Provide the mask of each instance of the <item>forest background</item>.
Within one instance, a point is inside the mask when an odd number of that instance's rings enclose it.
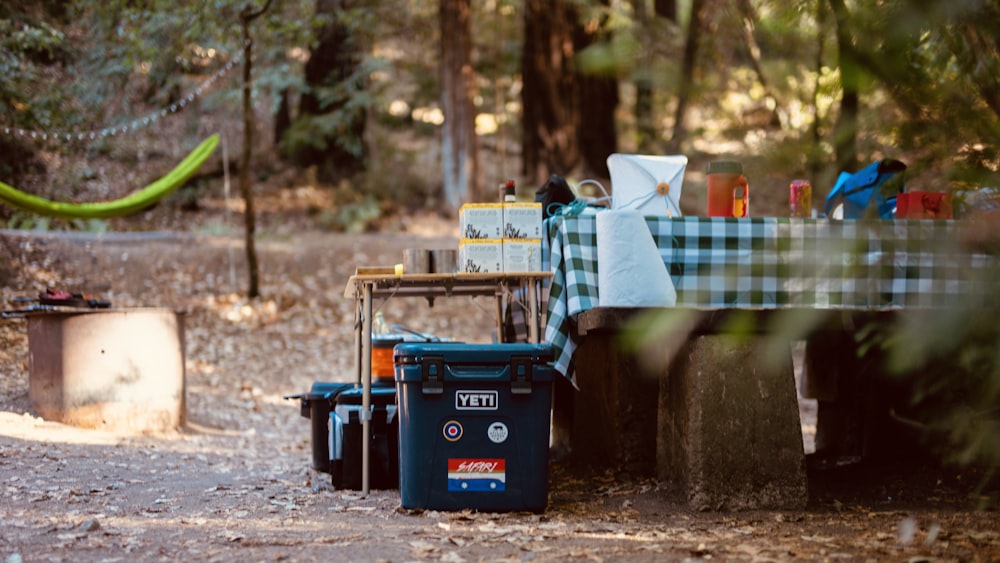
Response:
[[[37,0],[0,6],[0,175],[6,183],[52,199],[92,201],[118,196],[157,177],[209,132],[220,131],[231,146],[230,168],[251,171],[255,184],[283,170],[312,171],[318,187],[342,192],[335,203],[341,214],[352,208],[369,219],[385,201],[454,212],[464,202],[495,199],[494,186],[511,177],[528,192],[556,173],[577,182],[591,176],[607,184],[606,157],[613,152],[687,155],[699,165],[706,155],[745,158],[752,185],[759,179],[763,215],[781,212],[767,207],[769,191],[784,199],[787,179],[811,179],[820,199],[841,171],[852,171],[878,158],[897,158],[909,165],[908,180],[926,189],[951,190],[995,184],[1000,103],[999,7],[984,1],[785,2],[765,0],[545,1],[465,0],[240,2],[60,2]],[[248,167],[242,164],[242,73],[248,71],[253,140]],[[192,205],[221,169],[222,150],[180,197]],[[9,227],[32,222],[3,206],[0,217]],[[697,213],[698,190],[691,189],[690,208]],[[325,226],[342,229],[347,218]],[[124,175],[112,163],[130,165]]]
[[[839,174],[887,157],[905,161],[907,187],[956,193],[998,185],[1000,122],[1000,4],[980,0],[784,1],[762,0],[515,0],[115,1],[100,3],[33,0],[0,5],[0,180],[27,192],[58,201],[97,201],[122,197],[162,175],[203,139],[218,131],[224,143],[197,175],[163,203],[173,221],[157,225],[145,214],[102,220],[51,219],[0,205],[0,228],[111,231],[176,228],[205,207],[206,195],[230,190],[229,174],[238,174],[248,247],[254,243],[254,193],[277,192],[308,201],[310,226],[320,230],[359,231],[382,229],[401,214],[426,210],[452,217],[462,203],[496,200],[495,185],[512,177],[526,199],[553,173],[566,177],[573,186],[592,178],[609,187],[606,159],[610,153],[685,154],[690,160],[681,209],[699,215],[705,204],[703,164],[718,157],[741,160],[752,187],[751,215],[787,215],[787,182],[798,177],[812,181],[816,208]],[[975,340],[977,353],[961,356],[974,408],[948,418],[947,429],[959,428],[966,458],[1000,456],[996,418],[1000,381],[996,328],[975,327],[978,332],[953,334],[947,346],[934,330],[923,336],[942,357]],[[282,209],[269,209],[276,225],[280,225]],[[223,223],[201,228],[225,232]]]

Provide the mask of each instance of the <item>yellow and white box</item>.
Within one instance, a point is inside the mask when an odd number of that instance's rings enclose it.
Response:
[[[503,239],[540,239],[542,235],[542,204],[533,202],[514,202],[503,204]]]
[[[501,239],[504,225],[503,210],[503,205],[499,203],[473,203],[461,205],[459,212],[460,231],[459,237],[469,239]]]
[[[459,271],[463,273],[502,273],[504,264],[503,259],[503,241],[499,239],[480,239],[462,238],[459,243]]]
[[[519,273],[538,272],[542,271],[542,255],[541,239],[503,239],[503,257],[504,271],[508,273]]]

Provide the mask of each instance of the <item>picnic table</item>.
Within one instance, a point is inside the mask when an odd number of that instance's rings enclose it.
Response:
[[[592,460],[628,462],[628,455],[653,450],[657,475],[685,489],[690,501],[700,507],[777,508],[801,506],[805,501],[804,457],[790,345],[787,361],[775,366],[762,364],[774,318],[784,313],[824,311],[849,321],[828,330],[850,330],[851,320],[953,306],[958,302],[983,293],[980,280],[993,261],[986,255],[954,250],[958,222],[919,220],[842,220],[764,217],[758,218],[646,217],[646,222],[677,292],[677,307],[670,312],[687,312],[692,318],[663,351],[674,355],[670,367],[652,375],[631,354],[619,349],[619,336],[638,311],[605,309],[599,306],[596,215],[607,211],[590,207],[580,215],[548,218],[548,257],[553,275],[549,291],[545,339],[556,348],[556,370],[572,379],[579,388],[571,432],[574,452]],[[731,339],[731,325],[721,321],[738,313],[750,315],[751,337]],[[854,350],[835,350],[827,360],[836,364],[836,353],[854,354]]]

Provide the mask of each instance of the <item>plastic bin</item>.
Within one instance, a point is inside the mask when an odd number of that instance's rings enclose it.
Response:
[[[360,415],[362,411],[362,388],[345,390],[337,396],[335,406],[330,415],[329,450],[332,484],[336,489],[362,490],[362,465],[363,425]],[[369,438],[369,484],[371,489],[396,489],[399,485],[399,437],[395,387],[373,387],[371,393],[371,430]]]
[[[330,459],[328,441],[330,414],[334,407],[337,397],[341,392],[355,388],[355,383],[314,382],[309,392],[300,394],[284,396],[285,399],[300,399],[300,416],[311,420],[312,462],[313,469],[330,474]]]
[[[547,506],[549,433],[553,372],[553,348],[547,344],[402,343],[395,346],[394,359],[400,434],[400,492],[403,507],[441,510],[520,511],[543,512]]]

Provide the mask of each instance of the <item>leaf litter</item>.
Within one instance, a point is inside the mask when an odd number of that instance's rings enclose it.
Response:
[[[99,292],[119,307],[156,306],[184,310],[188,428],[141,436],[83,429],[43,420],[33,413],[28,398],[28,345],[24,318],[0,320],[0,555],[5,561],[72,558],[116,560],[126,554],[146,560],[279,559],[510,561],[714,559],[739,560],[889,559],[915,561],[1000,559],[996,513],[971,509],[965,501],[936,490],[931,499],[901,507],[876,498],[822,498],[800,512],[777,511],[730,515],[694,512],[652,480],[610,472],[595,475],[552,464],[549,506],[544,514],[500,514],[401,509],[398,491],[340,491],[311,466],[310,422],[299,415],[299,405],[283,396],[308,390],[314,381],[350,381],[353,377],[353,303],[342,295],[354,267],[390,265],[400,261],[404,247],[450,247],[456,243],[450,222],[444,221],[436,230],[417,239],[405,233],[332,234],[303,230],[291,241],[261,240],[262,298],[246,300],[239,239],[222,237],[192,238],[186,235],[141,240],[0,234],[0,254],[9,278],[0,291],[4,303],[54,287]],[[481,299],[453,298],[434,301],[393,299],[381,305],[388,320],[422,332],[483,342],[492,340],[492,303]]]

